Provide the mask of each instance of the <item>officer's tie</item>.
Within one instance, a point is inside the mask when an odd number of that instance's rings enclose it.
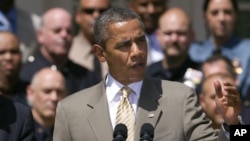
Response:
[[[122,98],[118,107],[117,111],[116,120],[116,124],[122,123],[126,125],[128,130],[128,136],[127,141],[134,141],[134,134],[135,118],[134,110],[128,99],[129,95],[133,91],[128,87],[124,87],[121,89],[122,93]]]

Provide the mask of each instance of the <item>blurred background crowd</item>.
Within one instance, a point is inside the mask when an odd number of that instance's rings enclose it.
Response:
[[[133,0],[31,0],[0,0],[0,94],[22,104],[31,109],[35,124],[35,136],[37,141],[47,141],[52,140],[55,115],[57,103],[63,98],[80,90],[94,85],[104,79],[108,71],[107,63],[99,62],[93,53],[92,46],[95,42],[93,34],[93,26],[97,17],[108,8],[116,6],[127,7],[138,13],[144,22],[148,45],[148,65],[147,74],[156,78],[182,82],[195,89],[201,105],[204,110],[213,123],[213,128],[220,128],[221,120],[220,114],[215,109],[215,91],[212,82],[218,79],[232,83],[237,87],[241,95],[242,105],[242,114],[243,122],[250,124],[250,2],[245,0]]]

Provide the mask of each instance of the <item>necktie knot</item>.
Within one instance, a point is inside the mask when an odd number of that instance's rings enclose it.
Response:
[[[123,97],[128,98],[131,93],[132,93],[132,89],[128,87],[124,87],[120,90],[122,91],[122,95]]]

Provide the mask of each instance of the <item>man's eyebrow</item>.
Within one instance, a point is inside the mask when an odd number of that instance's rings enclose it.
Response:
[[[147,37],[146,36],[146,35],[142,33],[138,35],[137,38]]]

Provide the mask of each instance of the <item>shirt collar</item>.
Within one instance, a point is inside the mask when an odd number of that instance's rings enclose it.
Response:
[[[105,81],[106,87],[106,92],[108,100],[108,102],[110,102],[114,100],[116,100],[117,97],[116,96],[119,92],[122,87],[123,87],[125,86],[116,80],[108,73]],[[139,99],[141,90],[142,84],[143,81],[137,81],[139,82],[135,82],[128,85],[128,87],[132,89],[134,93],[137,98],[138,99]]]
[[[232,36],[228,39],[230,40],[228,40],[219,48],[232,48],[237,46],[237,44],[242,40],[237,36]],[[206,43],[208,47],[209,46],[213,47],[214,50],[215,48],[215,43],[214,45],[213,41],[211,36],[207,41]]]

